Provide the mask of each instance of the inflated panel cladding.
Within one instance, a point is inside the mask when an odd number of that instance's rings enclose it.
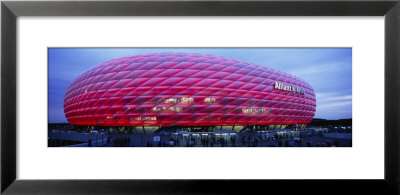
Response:
[[[311,86],[302,80],[292,75],[266,67],[228,58],[209,55],[182,53],[151,53],[139,55],[128,56],[111,60],[95,66],[77,77],[66,90],[64,101],[64,111],[68,120],[72,125],[103,126],[208,126],[231,125],[263,125],[286,124],[308,124],[314,116],[316,105],[315,95]],[[298,87],[305,92],[300,93],[287,90],[275,89],[275,83]]]

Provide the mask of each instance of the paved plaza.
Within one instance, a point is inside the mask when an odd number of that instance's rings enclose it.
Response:
[[[293,131],[293,130],[286,130],[262,131],[243,131],[239,132],[229,131],[201,132],[191,132],[183,131],[179,132],[147,133],[112,134],[96,131],[90,132],[64,131],[53,131],[49,133],[49,147],[60,147],[64,146],[69,147],[352,147],[352,137],[351,132],[347,133],[323,132],[316,132],[312,130]]]

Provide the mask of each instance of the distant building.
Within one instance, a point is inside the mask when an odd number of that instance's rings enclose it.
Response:
[[[310,123],[316,110],[316,101],[314,91],[311,86],[304,81],[292,75],[266,67],[228,58],[209,55],[182,53],[152,53],[139,55],[128,56],[111,60],[97,65],[78,76],[67,88],[64,101],[64,110],[66,117],[70,124],[80,126],[125,127],[169,127],[208,126],[221,127],[256,126],[260,129],[270,129],[283,128],[289,125],[302,125]]]

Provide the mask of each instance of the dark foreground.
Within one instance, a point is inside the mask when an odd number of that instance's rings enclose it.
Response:
[[[187,132],[183,133],[155,134],[110,134],[95,132],[97,133],[58,132],[56,133],[49,133],[48,147],[60,147],[64,146],[69,147],[352,147],[351,133],[344,134],[342,133],[309,133],[309,131],[282,131],[280,132],[250,132],[232,133],[216,132],[212,133],[202,132],[197,133]]]

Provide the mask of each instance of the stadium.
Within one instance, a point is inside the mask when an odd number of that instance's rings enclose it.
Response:
[[[246,129],[259,130],[269,130],[289,128],[294,129],[301,128],[312,121],[316,110],[316,100],[313,88],[303,80],[293,75],[264,66],[238,60],[210,55],[186,53],[154,53],[135,55],[118,58],[97,65],[79,75],[67,88],[64,99],[64,113],[70,125],[92,129],[106,129],[111,133],[120,133],[153,132],[163,130],[196,132],[214,132],[218,130],[229,130],[233,132],[238,132]]]

